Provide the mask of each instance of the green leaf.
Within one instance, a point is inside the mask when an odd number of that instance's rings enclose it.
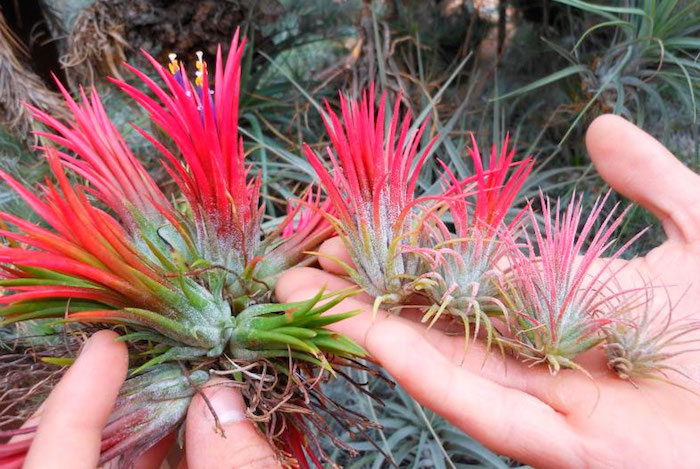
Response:
[[[636,15],[644,17],[648,17],[647,12],[642,9],[636,8],[624,7],[606,6],[587,2],[580,0],[556,0],[554,1],[577,8],[581,10],[596,14],[612,20],[618,19],[615,13],[624,14]]]
[[[52,364],[60,366],[70,366],[75,362],[76,358],[72,357],[42,357],[40,360],[45,363]]]
[[[520,95],[537,89],[567,77],[573,75],[585,72],[589,70],[585,65],[577,64],[565,68],[533,82],[523,87],[505,94],[490,99],[490,101],[498,101]]]

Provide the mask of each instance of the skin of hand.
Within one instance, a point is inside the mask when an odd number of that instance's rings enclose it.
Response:
[[[608,371],[602,350],[595,349],[581,357],[580,363],[592,374],[593,380],[576,370],[564,370],[553,377],[545,367],[529,367],[509,357],[504,360],[497,352],[487,355],[482,345],[472,342],[464,356],[463,337],[449,336],[436,329],[428,329],[413,321],[381,312],[372,320],[372,299],[360,294],[336,306],[331,313],[359,309],[359,314],[332,327],[358,341],[383,368],[419,402],[438,413],[495,452],[537,467],[639,467],[681,467],[696,459],[700,420],[700,354],[689,353],[675,357],[675,364],[693,379],[671,378],[688,389],[653,380],[640,381],[637,388]],[[700,177],[687,168],[655,139],[620,117],[605,115],[596,119],[587,130],[586,145],[599,174],[618,192],[648,209],[661,220],[668,239],[645,256],[631,261],[617,276],[621,289],[640,286],[640,276],[667,288],[673,302],[679,301],[672,316],[700,320]],[[278,282],[276,291],[279,301],[297,301],[310,298],[323,286],[331,290],[348,287],[351,283],[336,275],[344,272],[333,262],[321,259],[322,270],[307,267],[288,272]],[[320,251],[350,261],[340,239],[327,240]]]
[[[125,344],[113,341],[118,335],[111,331],[101,331],[96,333],[85,343],[77,360],[69,369],[37,412],[25,425],[39,425],[24,463],[23,469],[95,469],[100,453],[101,434],[113,407],[120,388],[127,376],[128,356]],[[226,385],[227,379],[213,378],[201,388],[217,414],[225,437],[218,433],[211,412],[199,394],[192,399],[186,419],[185,456],[177,467],[181,469],[274,468],[279,467],[272,450],[265,439],[245,416],[243,399],[238,391]],[[135,469],[159,469],[175,440],[172,434],[139,457],[135,464]],[[28,437],[20,434],[13,441]],[[113,466],[109,463],[104,467],[109,468]]]

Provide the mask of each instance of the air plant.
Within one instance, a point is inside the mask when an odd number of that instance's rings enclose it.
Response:
[[[466,195],[446,197],[444,202],[449,211],[452,229],[439,218],[426,225],[434,244],[431,248],[420,250],[431,266],[431,271],[423,276],[423,281],[415,284],[430,298],[432,304],[424,314],[423,321],[435,322],[445,313],[462,319],[468,332],[470,321],[476,323],[475,335],[482,323],[487,327],[490,343],[493,331],[490,326],[489,309],[496,315],[507,315],[506,309],[498,296],[502,274],[498,264],[512,246],[501,239],[504,232],[512,233],[516,230],[523,211],[519,211],[509,222],[504,221],[516,196],[532,168],[532,158],[514,162],[515,149],[508,149],[508,136],[499,151],[492,146],[487,168],[483,168],[482,157],[472,134],[472,146],[469,150],[475,169],[473,177],[459,181],[446,166],[445,175],[449,185],[444,194],[461,194],[465,185],[470,187]]]
[[[599,258],[608,254],[615,241],[613,235],[624,217],[626,210],[616,217],[617,204],[603,220],[598,221],[609,194],[595,201],[589,216],[583,220],[582,197],[573,197],[565,210],[560,210],[560,200],[552,210],[550,199],[541,194],[542,215],[544,219],[544,233],[540,228],[534,210],[530,207],[527,212],[534,234],[527,236],[524,249],[509,250],[509,267],[503,296],[511,318],[512,339],[502,338],[502,342],[513,347],[522,358],[536,363],[546,363],[554,375],[563,367],[584,370],[574,361],[575,357],[599,344],[603,340],[602,328],[610,323],[619,312],[629,307],[634,298],[633,291],[620,291],[615,280],[617,272],[610,267],[637,237],[631,239],[604,259]]]
[[[139,132],[154,145],[161,155],[166,169],[181,190],[188,219],[167,199],[132,153],[107,116],[97,93],[93,91],[88,99],[83,92],[83,102],[80,106],[61,88],[73,116],[73,122],[63,123],[37,109],[35,117],[55,131],[39,134],[69,150],[80,158],[61,152],[59,154],[69,167],[89,181],[99,199],[118,214],[132,231],[132,237],[149,253],[156,247],[164,254],[158,258],[177,256],[183,271],[208,272],[207,279],[212,290],[223,289],[229,298],[260,297],[268,294],[274,277],[300,260],[305,252],[330,234],[330,227],[320,215],[309,218],[304,230],[297,229],[295,235],[280,238],[280,233],[293,218],[298,206],[269,237],[262,238],[260,224],[264,208],[260,202],[260,176],[250,177],[242,142],[238,132],[238,110],[240,94],[241,61],[246,39],[239,41],[236,33],[224,64],[220,47],[217,54],[213,87],[210,87],[208,67],[202,55],[198,55],[194,82],[190,81],[183,64],[173,54],[168,69],[144,53],[165,85],[164,90],[143,72],[129,65],[129,69],[150,91],[155,98],[124,81],[112,80],[147,111],[153,123],[162,129],[176,146],[182,158],[169,151],[169,142],[161,141],[138,127]],[[268,255],[274,246],[275,256]]]
[[[0,326],[38,319],[54,319],[57,323],[116,325],[133,352],[130,375],[103,439],[103,462],[115,458],[123,468],[183,421],[189,400],[211,373],[229,375],[248,401],[248,411],[277,449],[281,460],[307,467],[306,456],[318,465],[325,456],[315,441],[315,432],[327,432],[319,411],[359,429],[369,422],[346,412],[321,395],[317,384],[335,374],[334,367],[364,355],[363,349],[350,340],[325,328],[353,313],[322,315],[353,292],[320,293],[306,302],[275,304],[272,293],[278,273],[303,260],[304,253],[332,233],[319,208],[327,205],[311,187],[304,203],[295,204],[278,228],[264,236],[261,227],[260,177],[251,175],[237,131],[241,56],[244,44],[235,33],[226,62],[219,47],[211,90],[206,62],[198,56],[196,79],[191,83],[182,64],[173,58],[169,71],[147,55],[165,85],[164,90],[138,69],[130,68],[156,98],[120,81],[115,82],[139,103],[172,140],[179,154],[171,153],[166,143],[141,131],[162,155],[164,165],[183,194],[170,201],[143,168],[107,117],[98,95],[82,93],[82,104],[75,101],[62,89],[73,119],[62,121],[34,108],[34,115],[51,130],[40,134],[48,143],[42,148],[53,175],[36,194],[2,171],[0,176],[35,212],[41,223],[32,223],[7,213],[0,213],[5,244],[0,250],[1,273]],[[10,443],[0,445],[0,464],[21,464],[23,450]],[[88,182],[87,188],[71,182],[69,173]]]
[[[673,313],[677,304],[673,302],[666,287],[666,300],[659,306],[654,305],[654,289],[651,285],[640,292],[643,296],[641,308],[624,310],[621,314],[603,328],[604,338],[603,348],[606,353],[608,365],[620,378],[633,382],[638,379],[659,379],[665,381],[670,381],[669,371],[685,376],[681,368],[673,365],[673,359],[679,355],[700,350],[697,345],[700,339],[692,336],[700,330],[700,322],[684,319],[674,320]]]
[[[342,121],[326,102],[327,113],[323,117],[332,148],[326,149],[333,170],[326,169],[322,159],[308,145],[304,145],[304,153],[317,174],[338,215],[327,217],[342,239],[354,264],[348,265],[337,259],[353,280],[376,299],[375,310],[382,304],[399,305],[412,294],[411,282],[422,273],[421,260],[418,256],[401,248],[406,239],[416,235],[418,218],[414,216],[416,206],[424,200],[415,196],[419,173],[435,141],[434,137],[422,150],[418,150],[427,122],[423,123],[418,129],[412,129],[409,111],[400,119],[400,95],[396,100],[388,127],[385,126],[386,95],[382,94],[376,111],[374,88],[370,87],[360,100],[351,100],[340,94]]]

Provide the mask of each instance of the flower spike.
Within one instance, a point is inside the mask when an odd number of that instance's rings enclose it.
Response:
[[[237,29],[224,62],[220,46],[217,51],[212,87],[208,68],[202,57],[198,57],[196,77],[194,83],[189,79],[183,63],[174,59],[168,69],[144,52],[165,85],[165,90],[140,70],[128,65],[133,74],[147,86],[155,98],[131,85],[117,80],[111,80],[148,111],[152,120],[172,139],[182,156],[184,162],[170,152],[164,143],[144,131],[139,130],[162,154],[166,168],[183,192],[194,220],[199,255],[210,265],[220,266],[229,294],[233,297],[246,293],[247,289],[235,275],[226,275],[227,271],[240,272],[254,270],[260,242],[260,224],[263,211],[260,201],[260,176],[249,177],[249,170],[244,160],[243,142],[238,133],[238,109],[240,92],[241,60],[246,38],[240,40]]]

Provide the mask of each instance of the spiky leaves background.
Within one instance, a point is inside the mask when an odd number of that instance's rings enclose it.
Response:
[[[61,61],[50,66],[72,86],[94,77],[108,113],[158,185],[168,178],[158,165],[152,148],[129,124],[148,125],[145,114],[139,114],[122,93],[109,91],[100,78],[102,72],[129,76],[118,64],[121,57],[143,66],[142,45],[164,62],[172,50],[190,58],[198,48],[210,54],[215,44],[228,41],[237,23],[247,31],[254,51],[244,60],[244,91],[241,98],[241,133],[247,138],[245,150],[261,171],[263,196],[266,201],[263,225],[268,230],[287,212],[285,202],[313,179],[313,169],[299,153],[302,140],[320,152],[325,147],[323,123],[315,109],[325,96],[335,107],[337,96],[329,90],[344,89],[353,95],[373,81],[393,99],[399,89],[416,122],[431,118],[422,143],[443,132],[431,150],[460,178],[473,174],[474,166],[464,154],[472,131],[480,142],[502,142],[508,129],[519,156],[533,155],[535,166],[506,220],[513,220],[526,197],[537,199],[537,188],[566,197],[577,187],[586,211],[606,189],[587,162],[581,139],[587,123],[598,113],[614,111],[641,123],[690,166],[700,168],[697,109],[700,12],[697,2],[634,0],[621,9],[609,9],[605,3],[574,0],[541,2],[445,0],[435,3],[418,1],[330,2],[311,1],[221,2],[182,2],[161,0],[75,1],[39,3]],[[47,41],[31,42],[19,31],[29,55],[14,47],[0,64],[2,82],[14,87],[7,96],[55,96],[57,90],[45,74],[47,58],[37,58],[36,48]],[[29,185],[44,178],[45,168],[27,147],[34,142],[26,138],[27,113],[7,114],[0,144],[2,168]],[[430,158],[417,181],[421,195],[436,195],[441,189],[443,168]],[[621,225],[621,238],[629,239],[654,220],[642,208],[634,207]],[[36,219],[16,195],[4,187],[0,199],[3,209],[26,219]],[[655,224],[629,252],[643,252],[658,242],[662,230]],[[17,17],[10,2],[3,2],[3,14],[8,24],[17,31]],[[440,432],[430,433],[428,441],[441,440],[450,456],[450,439]],[[60,113],[59,100],[48,98],[36,104]],[[40,77],[32,80],[11,80],[18,64],[25,76]],[[620,341],[639,341],[639,336],[622,336],[612,329],[608,332]],[[47,376],[54,372],[49,365],[30,364]],[[47,334],[46,326],[38,326],[24,335]],[[3,109],[22,109],[15,100],[3,102]],[[377,420],[393,418],[376,406]],[[420,419],[418,409],[408,404],[405,411]],[[166,184],[162,189],[169,198],[174,189]],[[5,329],[2,333],[14,337],[17,331]],[[492,465],[487,457],[476,457],[486,465]],[[101,44],[88,50],[80,44]],[[450,466],[450,457],[445,455],[443,464]]]

